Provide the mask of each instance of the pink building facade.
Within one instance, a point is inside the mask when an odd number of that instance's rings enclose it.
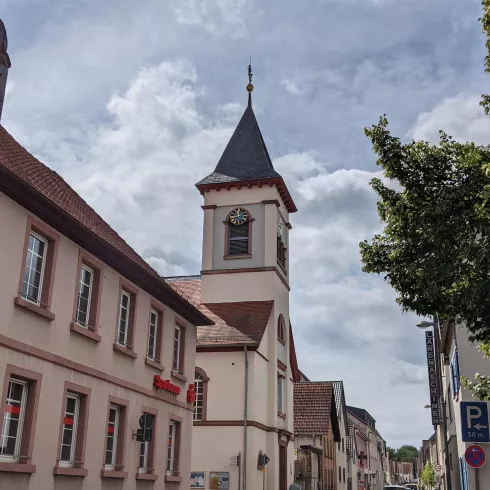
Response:
[[[0,489],[82,489],[189,488],[191,437],[194,397],[193,387],[195,362],[196,326],[212,324],[210,320],[174,290],[105,223],[59,176],[29,154],[0,125],[0,306],[3,312],[0,327]]]

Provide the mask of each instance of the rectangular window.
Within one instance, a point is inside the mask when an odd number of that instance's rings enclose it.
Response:
[[[173,360],[173,370],[178,371],[182,371],[181,367],[182,363],[181,354],[182,331],[180,326],[176,325],[175,327],[174,336]]]
[[[280,413],[284,413],[283,406],[283,395],[284,397],[283,390],[283,385],[284,379],[281,375],[277,375],[277,411]]]
[[[345,479],[345,468],[342,469],[343,479],[344,484],[346,480]]]
[[[46,239],[31,231],[29,237],[24,274],[22,290],[22,296],[27,300],[36,304],[40,304],[42,299],[43,280],[44,278],[47,252],[48,248],[48,243]]]
[[[339,471],[339,482],[342,482],[341,468],[340,465],[338,469]]]
[[[75,452],[77,440],[77,435],[80,406],[80,399],[79,395],[72,393],[67,393],[66,397],[62,432],[61,451],[60,450],[59,466],[69,467],[73,467],[75,462]]]
[[[117,455],[119,432],[120,408],[119,406],[111,404],[109,408],[109,414],[107,432],[106,445],[105,464],[105,468],[109,470],[114,470],[116,466],[117,462]]]
[[[19,460],[24,421],[26,409],[27,389],[27,382],[12,378],[9,381],[1,434],[0,439],[0,461],[9,462],[18,462]]]
[[[118,324],[118,328],[117,343],[123,346],[127,346],[128,340],[129,324],[129,320],[131,303],[131,299],[130,294],[126,293],[125,291],[121,291],[120,296],[119,320]]]
[[[146,419],[145,423],[147,426],[151,425],[151,440],[149,441],[140,442],[139,451],[139,456],[138,473],[145,474],[151,474],[154,472],[155,462],[155,443],[156,431],[157,411],[151,412],[149,408],[148,411],[144,411],[142,415],[147,417],[140,417]]]
[[[93,285],[94,271],[85,265],[82,265],[80,271],[79,290],[77,302],[76,317],[76,323],[84,328],[88,328],[90,316],[91,301]]]
[[[174,420],[170,420],[169,424],[168,437],[167,456],[166,454],[167,462],[167,475],[178,475],[179,471],[179,462],[180,456],[179,452],[180,444],[180,422]]]
[[[139,472],[142,473],[146,473],[146,472],[148,468],[148,458],[149,442],[140,442],[139,466]]]
[[[195,398],[193,420],[203,420],[204,398],[204,381],[202,375],[196,373],[194,384]]]
[[[229,224],[229,244],[228,255],[245,255],[249,254],[249,222],[245,222],[247,223],[237,225]]]
[[[342,438],[342,452],[345,452],[344,438]]]
[[[173,473],[174,469],[175,444],[176,428],[176,423],[171,420],[169,427],[169,433],[167,453],[167,473]]]
[[[158,312],[152,309],[150,313],[149,331],[148,344],[147,357],[150,359],[155,360],[157,356],[157,346],[158,330],[159,316]]]

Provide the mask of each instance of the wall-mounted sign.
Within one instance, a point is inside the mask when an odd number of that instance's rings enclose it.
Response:
[[[229,490],[229,484],[230,472],[209,472],[209,490]]]
[[[187,392],[187,402],[191,404],[194,404],[196,399],[196,396],[194,388],[194,383],[190,384],[188,389]]]
[[[181,392],[181,388],[178,386],[173,384],[168,380],[162,380],[160,376],[158,375],[154,375],[153,380],[153,385],[156,389],[160,390],[164,390],[174,394],[178,396]]]
[[[435,343],[434,334],[431,330],[425,333],[426,339],[426,345],[428,369],[429,385],[429,389],[431,405],[432,425],[440,425],[442,422],[442,408],[441,397],[439,391],[439,384],[437,374],[437,362],[439,362],[435,348]]]
[[[204,489],[205,487],[205,472],[191,472],[190,484],[190,488],[193,489]]]

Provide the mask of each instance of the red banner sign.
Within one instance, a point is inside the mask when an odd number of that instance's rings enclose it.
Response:
[[[195,391],[194,388],[194,384],[190,384],[188,389],[187,392],[187,402],[192,404],[195,403],[196,397]]]
[[[160,376],[158,375],[154,375],[153,380],[153,385],[156,389],[163,390],[167,391],[176,395],[179,395],[181,392],[181,388],[178,386],[173,384],[168,380],[162,380]]]

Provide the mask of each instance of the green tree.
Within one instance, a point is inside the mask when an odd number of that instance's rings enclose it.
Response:
[[[385,226],[383,233],[375,235],[370,243],[363,241],[360,245],[364,272],[382,274],[398,294],[397,301],[404,311],[411,311],[427,317],[437,312],[442,320],[461,319],[466,325],[474,340],[490,340],[490,303],[487,299],[490,291],[490,174],[487,170],[490,166],[490,146],[478,146],[473,143],[458,143],[441,131],[439,145],[417,140],[404,143],[389,132],[387,119],[383,115],[377,125],[364,129],[378,155],[377,164],[382,168],[385,179],[374,178],[370,185],[378,195],[378,213]]]
[[[418,451],[415,446],[407,445],[403,445],[403,446],[399,448],[397,452],[398,460],[402,462],[413,462],[417,461],[418,457]]]
[[[397,453],[397,450],[393,448],[389,447],[387,447],[387,450],[390,455],[390,460],[393,461],[399,461]]]
[[[423,483],[430,488],[432,488],[435,484],[435,474],[433,466],[430,462],[427,462],[422,472],[421,478]]]

